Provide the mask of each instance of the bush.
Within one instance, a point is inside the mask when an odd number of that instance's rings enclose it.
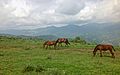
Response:
[[[74,43],[86,44],[87,44],[86,40],[83,39],[79,37],[77,37],[74,39],[70,41]]]

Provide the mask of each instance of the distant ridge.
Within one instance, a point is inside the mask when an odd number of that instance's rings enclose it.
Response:
[[[70,25],[59,27],[51,26],[44,28],[39,28],[31,30],[16,30],[10,29],[12,30],[8,29],[10,30],[1,30],[0,33],[3,34],[1,33],[5,34],[20,35],[35,36],[42,36],[46,35],[48,37],[47,35],[49,35],[57,37],[67,37],[72,38],[78,36],[82,37],[89,41],[94,41],[100,43],[104,42],[108,43],[119,44],[120,40],[120,24],[118,23],[115,24],[111,23],[91,23],[84,25],[80,26],[76,25]]]
[[[19,38],[26,39],[35,39],[48,40],[56,40],[58,37],[51,35],[47,35],[35,36],[30,36],[20,35],[16,35],[4,34],[0,34],[0,37],[4,37],[2,36],[9,37]]]

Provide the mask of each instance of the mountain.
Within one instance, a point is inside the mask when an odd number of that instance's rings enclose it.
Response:
[[[84,25],[80,26],[76,25],[70,25],[59,27],[52,26],[44,28],[40,28],[31,30],[14,30],[16,29],[12,30],[14,29],[8,30],[4,30],[0,31],[0,33],[10,34],[17,35],[21,35],[36,36],[45,36],[49,37],[46,35],[52,35],[58,37],[67,37],[72,38],[78,36],[85,38],[88,41],[94,41],[99,43],[103,42],[107,43],[106,42],[108,43],[119,44],[120,40],[120,24],[118,23],[115,24],[111,23],[91,23]]]

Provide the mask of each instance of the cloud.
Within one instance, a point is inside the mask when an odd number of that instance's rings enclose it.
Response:
[[[56,25],[60,26],[68,24],[79,24],[83,23],[83,24],[87,22],[87,23],[92,22],[114,22],[112,23],[120,22],[120,18],[119,20],[120,14],[120,0],[0,0],[0,28],[20,28],[33,28],[42,27],[50,25]]]
[[[111,0],[107,1],[109,0],[105,0],[99,4],[101,5],[99,7],[98,5],[95,11],[95,16],[99,21],[99,19],[108,21],[113,22],[120,22],[119,18],[120,16],[120,8],[119,10],[120,6],[119,3],[120,5],[120,0]]]
[[[80,0],[75,0],[77,1],[71,0],[61,0],[63,1],[58,1],[58,6],[56,10],[56,12],[63,14],[70,15],[74,15],[80,12],[80,10],[84,8],[84,2]]]
[[[100,21],[111,22],[120,22],[119,18],[120,16],[120,8],[119,10],[120,6],[119,4],[120,2],[119,0],[101,0],[103,1],[94,2],[96,3],[92,2],[86,2],[86,7],[82,10],[81,10],[79,14],[76,15],[80,18],[78,19],[85,20]]]

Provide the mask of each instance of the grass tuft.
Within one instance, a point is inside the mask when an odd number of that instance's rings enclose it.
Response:
[[[30,65],[28,65],[28,66],[24,68],[23,72],[27,72],[34,71],[35,67]]]
[[[4,56],[4,54],[0,54],[0,56]]]
[[[36,72],[41,72],[45,71],[44,67],[42,66],[37,65],[36,70]]]

